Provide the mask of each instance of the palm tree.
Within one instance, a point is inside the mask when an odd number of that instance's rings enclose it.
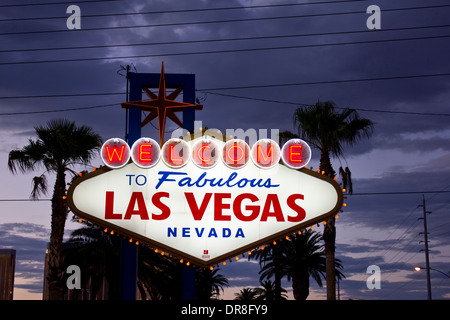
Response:
[[[202,301],[214,299],[218,298],[218,297],[224,286],[229,286],[228,280],[221,274],[216,273],[221,269],[219,268],[215,268],[212,270],[208,268],[204,268],[196,272],[196,296],[197,300],[202,300]]]
[[[283,300],[287,300],[286,290],[283,288],[277,288],[275,283],[270,280],[262,280],[260,279],[261,288],[256,288],[255,291],[256,291],[258,295],[257,300],[278,301]]]
[[[321,288],[322,286],[322,278],[325,278],[326,266],[324,246],[320,243],[322,239],[321,235],[309,229],[301,234],[296,234],[290,237],[289,241],[285,241],[281,244],[285,247],[285,254],[283,264],[287,265],[286,275],[288,280],[292,281],[293,295],[296,300],[306,300],[309,294],[309,289],[310,285],[309,278],[312,277]],[[336,273],[339,279],[345,277],[341,271],[343,267],[339,260],[340,259],[336,259]]]
[[[258,292],[256,289],[250,288],[242,288],[239,293],[235,293],[235,300],[247,301],[256,300],[258,299]]]
[[[320,151],[320,170],[330,177],[334,178],[336,174],[331,164],[330,156],[334,156],[338,158],[343,157],[344,154],[343,149],[345,144],[351,146],[362,139],[367,138],[371,135],[373,128],[373,122],[364,118],[360,118],[355,109],[344,109],[337,111],[334,102],[326,102],[318,102],[311,106],[298,108],[294,114],[294,123],[298,128],[298,136],[316,148]],[[336,294],[335,281],[336,277],[335,270],[335,240],[336,236],[335,221],[335,217],[330,217],[324,227],[323,238],[325,242],[326,266],[327,300],[336,300]]]
[[[66,172],[76,173],[72,169],[75,164],[87,164],[92,158],[101,145],[101,138],[89,127],[85,126],[77,127],[74,122],[62,119],[49,121],[46,126],[35,126],[36,140],[29,139],[29,143],[20,150],[13,150],[9,153],[8,166],[12,173],[34,171],[41,168],[45,169],[44,173],[33,179],[33,185],[31,196],[34,200],[47,192],[47,182],[45,173],[49,172],[57,174],[51,201],[52,214],[51,219],[51,232],[48,250],[48,279],[49,299],[61,299],[63,290],[63,271],[61,267],[61,255],[63,244],[64,229],[68,211],[68,206],[64,199],[66,183],[65,178]]]
[[[260,281],[266,278],[274,277],[274,300],[282,300],[282,294],[281,279],[285,273],[284,266],[281,262],[283,254],[282,247],[278,246],[268,246],[263,250],[259,250],[254,253],[247,258],[252,259],[258,259],[261,268],[259,272],[260,276]]]
[[[98,290],[104,285],[105,280],[109,288],[105,298],[112,299],[117,299],[118,295],[118,282],[120,261],[120,238],[91,225],[87,225],[72,232],[69,240],[64,243],[63,255],[64,269],[71,265],[76,265],[80,267],[82,276],[81,278],[82,284],[82,289],[89,289],[90,293],[90,299],[96,299]],[[76,294],[78,290],[74,290]]]
[[[107,299],[117,299],[120,273],[120,253],[121,237],[116,233],[105,232],[103,229],[88,225],[73,231],[69,240],[64,243],[64,249],[63,253],[64,261],[64,270],[68,266],[72,264],[79,266],[83,275],[89,275],[82,278],[83,283],[81,288],[87,288],[91,291],[90,298],[95,300],[97,291],[103,285],[105,280],[108,287]],[[139,246],[139,253],[137,286],[143,300],[149,299],[154,300],[181,300],[181,270],[179,270],[179,264],[172,258],[160,251],[155,250],[145,246]]]
[[[182,289],[182,265],[176,260],[163,252],[144,246],[140,246],[138,256],[139,256],[138,267],[138,288],[142,299],[144,300],[148,298],[152,300],[181,300],[182,296],[181,287]]]
[[[325,254],[323,249],[323,245],[319,243],[322,239],[320,234],[308,229],[300,235],[296,234],[276,244],[267,247],[263,250],[258,251],[259,255],[255,252],[254,256],[258,256],[262,265],[260,272],[259,270],[261,284],[264,279],[268,279],[278,273],[280,279],[286,276],[288,280],[291,281],[295,300],[305,300],[309,294],[309,277],[312,276],[319,286],[322,287],[322,278],[325,278]],[[343,269],[339,259],[336,259],[336,273],[340,280],[345,276],[339,271]],[[274,299],[281,300],[281,294],[274,280],[273,284]],[[277,258],[273,259],[273,255],[269,252],[277,252]],[[281,291],[286,291],[281,288]]]

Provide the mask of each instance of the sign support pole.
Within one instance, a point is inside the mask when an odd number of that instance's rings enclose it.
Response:
[[[138,246],[122,238],[121,246],[119,299],[124,300],[135,300],[137,291],[138,257]],[[160,74],[136,73],[129,72],[130,87],[128,101],[136,101],[142,99],[142,87],[159,87]],[[183,102],[195,104],[195,74],[165,74],[166,87],[178,88],[181,84],[183,87]],[[133,143],[141,137],[141,115],[142,111],[140,107],[136,106],[129,106],[128,113],[128,122],[127,142],[131,148]],[[195,300],[195,269],[183,265],[183,287],[182,296],[183,300]],[[195,111],[195,107],[183,108],[183,128],[192,133],[194,129]]]

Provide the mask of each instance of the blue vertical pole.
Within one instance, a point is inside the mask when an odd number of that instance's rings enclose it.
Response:
[[[195,98],[195,75],[186,75],[186,80],[184,81],[183,98],[183,102],[194,104],[196,103]],[[183,128],[187,130],[191,133],[194,131],[195,111],[195,107],[183,108]]]
[[[121,243],[120,285],[119,296],[120,300],[136,300],[138,263],[138,248],[135,244],[123,239]],[[166,87],[174,87],[183,86],[183,102],[195,104],[195,75],[191,74],[166,74]],[[142,99],[142,86],[145,85],[154,87],[158,87],[159,83],[159,74],[148,74],[130,73],[130,78],[129,101],[136,101]],[[141,108],[136,106],[130,106],[128,112],[128,143],[131,147],[133,143],[141,137]],[[182,300],[195,300],[195,283],[196,273],[194,268],[183,265],[183,277]],[[194,129],[195,111],[195,107],[183,108],[183,128],[192,133]]]

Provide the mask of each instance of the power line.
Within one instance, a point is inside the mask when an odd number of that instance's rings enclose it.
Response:
[[[393,256],[389,258],[384,261],[384,264],[395,264],[399,262],[407,263],[410,260],[418,254],[421,251],[417,250],[420,245],[419,241],[415,238],[412,238],[402,247],[395,248],[396,252]],[[413,256],[411,257],[405,261],[404,260],[405,257],[412,254]],[[384,278],[385,281],[389,276],[389,275]],[[416,243],[413,242],[415,241]]]
[[[55,2],[39,3],[19,4],[4,4],[0,5],[0,8],[12,7],[16,7],[35,6],[56,5],[69,5],[75,3],[72,1],[69,1],[65,2]],[[84,0],[80,0],[75,2],[78,4],[80,3],[87,4],[91,3],[108,2],[114,2],[119,0],[90,0],[86,1]]]
[[[116,105],[117,104],[105,105],[86,107],[72,108],[68,109],[48,110],[37,111],[27,112],[22,112],[0,113],[0,116],[2,116],[32,114],[60,112],[81,110],[90,109],[101,108]],[[404,111],[376,110],[372,109],[356,108],[350,108],[358,111],[362,111],[382,113],[417,115],[426,116],[450,116],[450,114],[436,113],[423,113]],[[269,99],[255,98],[224,94],[209,92],[204,91],[204,93],[216,95],[229,97],[246,99],[267,102],[273,103],[288,104],[299,106],[308,106],[311,104],[289,102]],[[0,97],[0,99],[9,99],[30,98],[67,97],[98,95],[122,95],[125,93],[107,93],[103,94],[82,94],[60,95],[36,96],[26,96],[4,97]],[[341,107],[335,107],[338,109],[345,109],[347,108]]]
[[[175,45],[184,44],[207,43],[216,42],[239,41],[259,40],[276,39],[301,37],[318,36],[338,35],[362,33],[367,33],[367,30],[355,30],[353,31],[326,32],[316,33],[293,34],[287,35],[257,36],[253,37],[228,38],[212,39],[189,40],[179,41],[170,41],[147,43],[121,44],[101,45],[83,46],[44,48],[13,49],[0,50],[0,53],[24,52],[43,51],[65,50],[86,49],[112,48],[123,47],[147,46],[162,45]],[[450,27],[450,24],[445,25],[423,26],[392,28],[380,29],[375,32],[380,33],[394,31],[399,31],[414,30]],[[387,40],[380,40],[383,41],[389,41]]]
[[[385,251],[382,255],[383,256],[387,257],[387,254],[391,251],[397,250],[397,254],[396,252],[391,258],[385,260],[385,264],[392,261],[403,251],[408,247],[410,246],[413,241],[417,241],[415,245],[416,247],[420,244],[417,238],[414,236],[408,239],[406,239],[407,235],[411,236],[410,232],[419,225],[419,220],[414,220],[412,224],[407,228],[405,229],[401,235],[397,237],[394,241],[398,242],[393,244],[389,249]],[[395,247],[398,245],[402,245],[402,242],[406,242],[401,248],[399,247]],[[397,262],[401,259],[398,259],[398,260],[394,262]],[[406,251],[408,252],[406,253],[412,253],[410,252]]]
[[[376,195],[393,194],[397,194],[401,195],[414,193],[415,194],[419,193],[423,195],[427,193],[435,193],[431,198],[440,193],[446,193],[450,192],[445,190],[450,186],[447,186],[442,189],[438,191],[428,191],[416,192],[416,191],[388,192],[383,193],[375,192],[364,193],[360,195]],[[402,220],[396,227],[383,241],[387,241],[409,218],[420,206],[419,205],[410,210],[410,211]],[[355,266],[357,266],[361,264],[363,260],[370,256],[375,250],[373,247]],[[394,243],[380,255],[383,256],[392,249],[395,245]],[[408,230],[416,226],[419,220],[418,219],[413,222],[412,226],[408,227],[407,231]],[[402,235],[394,241],[398,241],[406,232],[405,230]]]
[[[34,201],[51,201],[51,199],[31,199],[27,198],[29,199],[0,199],[0,202],[17,202]]]
[[[268,99],[245,97],[227,94],[212,92],[210,91],[247,88],[282,86],[284,85],[272,84],[273,85],[255,86],[250,86],[226,88],[197,89],[196,91],[204,92],[204,93],[222,96],[226,96],[236,98],[241,98],[267,102],[297,105],[308,105],[310,104],[283,101]],[[339,80],[290,84],[283,84],[286,85],[310,85],[314,84],[339,83],[359,81],[374,81],[383,80],[402,79],[415,78],[439,76],[448,76],[449,74],[430,74],[428,75],[416,75],[391,77],[358,79]],[[116,93],[80,93],[68,94],[46,95],[14,96],[6,96],[0,97],[0,99],[13,99],[36,98],[75,97],[90,96],[94,95],[98,96],[105,95],[123,95],[123,92],[118,92]],[[26,112],[22,112],[0,113],[0,116],[16,115],[38,113],[45,113],[69,111],[98,108],[116,105],[114,104],[108,104],[108,105],[74,108],[68,109],[50,110]],[[392,113],[427,116],[450,116],[450,114],[440,113],[422,113],[406,111],[401,111],[379,110],[359,108],[351,108],[360,111],[367,111],[383,113]],[[359,193],[353,195],[370,195],[365,193]]]
[[[284,7],[295,6],[332,4],[347,3],[351,2],[355,3],[368,1],[366,0],[343,0],[341,1],[323,1],[315,2],[293,3],[276,4],[266,5],[260,5],[242,6],[230,7],[204,8],[190,9],[168,10],[158,11],[136,12],[121,13],[99,14],[83,15],[83,18],[104,17],[129,16],[140,15],[162,14],[181,13],[203,12],[212,11],[236,10],[247,9],[272,8],[280,7]],[[65,19],[67,19],[67,16],[55,16],[51,17],[42,17],[20,18],[0,19],[0,22],[20,21],[37,20]],[[118,1],[116,0],[109,0],[112,1]],[[94,2],[92,1],[86,1],[89,2]],[[76,3],[80,3],[79,1]]]
[[[208,88],[198,89],[198,91],[214,91],[231,90],[248,89],[267,88],[289,86],[296,86],[311,85],[326,84],[349,83],[356,82],[379,81],[389,80],[412,79],[434,77],[443,77],[450,76],[450,73],[437,73],[433,74],[429,74],[397,76],[365,78],[336,80],[323,81],[305,82],[295,83],[273,84],[260,85],[238,86],[230,87]]]
[[[263,88],[287,86],[294,86],[311,85],[340,83],[355,82],[392,80],[409,79],[446,76],[450,76],[450,73],[438,73],[434,74],[421,74],[411,75],[370,78],[348,79],[308,82],[294,83],[276,84],[256,85],[252,85],[229,87],[206,88],[196,89],[196,91],[205,92],[212,94],[234,97],[241,97],[225,94],[214,93],[211,91],[233,90],[244,89]],[[11,99],[34,98],[42,98],[65,97],[100,95],[119,95],[126,94],[123,92],[114,92],[112,93],[82,93],[64,94],[42,95],[18,96],[0,96],[0,99]],[[273,102],[278,102],[276,100],[261,99],[263,100]],[[302,103],[286,102],[281,103],[298,104]],[[257,98],[247,98],[251,99],[260,100]]]
[[[370,112],[382,113],[397,114],[416,115],[425,116],[450,116],[450,113],[432,113],[422,112],[402,111],[380,110],[363,108],[353,107],[343,108],[345,107],[335,107],[338,109],[351,109],[359,111]],[[276,100],[272,99],[258,98],[241,96],[228,94],[219,93],[215,92],[203,91],[197,90],[204,93],[209,94],[227,97],[243,99],[252,100],[271,103],[275,103],[292,105],[301,106],[307,106],[312,105],[307,103],[293,102]]]
[[[82,107],[66,109],[49,110],[35,111],[16,112],[4,113],[0,113],[0,116],[23,115],[30,114],[50,113],[59,112],[76,111],[81,110],[101,108],[116,105],[118,104],[109,104],[107,105],[103,105],[86,107]],[[368,111],[382,113],[394,113],[414,115],[429,116],[450,116],[450,114],[432,113],[422,113],[402,111],[376,110],[357,108],[350,108],[358,111]],[[238,97],[253,100],[268,102],[288,104],[308,106],[309,104],[296,103],[276,101],[277,100],[261,99],[256,98]],[[22,97],[14,97],[17,98],[23,98],[46,97],[44,96],[26,96]],[[221,94],[215,93],[210,93],[225,96],[232,96],[230,95]],[[83,96],[83,93],[78,95],[68,95],[71,96]],[[63,97],[66,95],[55,95],[58,97]],[[338,109],[346,109],[343,107],[335,107]],[[353,194],[356,195],[369,195],[367,194]],[[116,93],[121,95],[125,93]],[[46,96],[49,97],[56,97],[54,96]],[[237,97],[236,95],[231,97]]]
[[[427,199],[425,200],[430,200],[438,194],[436,194]],[[441,190],[443,191],[449,187],[450,187],[450,185],[448,185]]]
[[[107,60],[113,60],[135,58],[167,57],[172,56],[200,55],[207,54],[220,54],[227,53],[250,52],[258,51],[279,50],[293,49],[330,46],[343,45],[368,44],[371,43],[394,42],[403,41],[419,40],[434,39],[448,38],[450,35],[443,35],[439,36],[418,37],[412,38],[391,39],[379,40],[373,40],[335,43],[302,45],[257,48],[235,49],[208,51],[187,52],[177,53],[170,53],[154,54],[138,55],[107,57],[83,58],[69,59],[47,60],[28,61],[10,62],[6,62],[0,63],[0,66],[9,65],[16,65],[46,63],[76,62]]]
[[[64,109],[48,110],[34,111],[14,112],[4,113],[0,113],[0,116],[24,115],[35,114],[53,113],[58,112],[76,111],[102,108],[113,106],[117,106],[119,104],[115,103],[114,104],[96,105],[97,106],[81,107]]]
[[[413,194],[417,194],[442,193],[450,193],[450,190],[446,191],[445,190],[441,190],[439,191],[408,191],[388,192],[374,192],[358,193],[348,194],[351,196],[357,196],[376,195],[398,195]]]
[[[387,241],[404,223],[414,212],[418,207],[413,208],[415,209],[410,210],[410,212],[403,218],[401,222],[397,224],[396,228],[390,232],[390,234],[382,241]],[[372,248],[362,259],[359,260],[361,261],[354,266],[357,266],[359,265],[364,261],[362,260],[368,258],[375,249],[376,248]],[[382,256],[390,250],[395,244],[393,244],[387,249],[385,249],[381,255]]]
[[[420,194],[427,193],[448,192],[450,192],[450,191],[429,191],[411,192],[408,191],[404,192],[393,192],[381,193],[384,194],[389,194],[393,195],[397,194],[401,194],[422,193]],[[5,202],[9,201],[13,202],[20,201],[47,201],[52,199],[49,199],[6,199],[0,199],[0,202]],[[380,195],[380,193],[369,193],[372,195]],[[410,215],[412,213],[411,211]],[[403,220],[404,221],[406,218]]]
[[[125,92],[116,92],[112,93],[84,93],[66,94],[62,94],[42,95],[38,95],[18,96],[0,96],[0,100],[7,99],[15,99],[36,98],[50,98],[71,97],[75,97],[94,96],[98,96],[119,95],[125,95]]]
[[[99,31],[106,30],[131,29],[138,28],[163,27],[172,26],[191,25],[225,23],[247,22],[264,21],[271,20],[294,19],[314,17],[333,16],[343,15],[360,14],[366,14],[365,10],[362,11],[339,12],[327,13],[285,16],[278,16],[254,18],[232,19],[222,20],[200,21],[178,22],[170,23],[152,24],[144,25],[122,26],[103,27],[85,28],[74,30],[71,32]],[[59,29],[55,30],[40,30],[32,31],[6,32],[0,33],[0,36],[7,35],[20,35],[37,34],[52,33],[67,32],[67,29]],[[390,12],[410,10],[432,9],[435,8],[450,7],[450,5],[438,5],[436,6],[427,6],[403,8],[383,9],[383,12]]]
[[[400,261],[407,255],[409,254],[413,254],[405,261],[401,261],[405,264],[406,264],[411,260],[416,257],[416,255],[420,253],[420,251],[418,251],[414,253],[412,252],[408,252],[404,253],[404,255],[396,261],[394,262],[389,262],[392,264],[398,263]],[[393,275],[396,270],[395,270],[388,272],[386,276],[386,273],[383,278],[383,281],[385,281],[392,275]],[[414,249],[420,245],[418,244],[417,243],[414,247]],[[400,251],[396,254],[398,255],[401,251]],[[387,263],[386,261],[385,263]]]

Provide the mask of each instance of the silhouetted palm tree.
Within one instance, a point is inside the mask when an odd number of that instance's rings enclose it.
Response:
[[[239,293],[235,293],[235,300],[247,301],[256,300],[257,300],[259,295],[257,290],[253,288],[242,288]]]
[[[69,240],[64,243],[63,255],[64,269],[71,265],[77,265],[81,271],[81,289],[90,289],[90,299],[96,299],[98,290],[106,283],[108,288],[107,299],[118,299],[118,280],[120,276],[120,238],[93,226],[85,226],[72,232]],[[73,290],[76,295],[78,290]]]
[[[310,275],[321,288],[322,284],[322,277],[325,278],[326,268],[326,262],[324,250],[324,245],[320,243],[322,239],[320,234],[311,230],[307,230],[301,234],[297,234],[290,236],[288,240],[279,241],[272,245],[268,246],[263,250],[262,249],[251,255],[255,258],[260,259],[261,270],[259,271],[261,284],[264,279],[271,279],[278,271],[280,279],[287,276],[287,280],[292,281],[293,292],[295,300],[304,300],[308,297],[310,283],[309,281]],[[337,258],[336,261],[337,275],[341,280],[344,276],[341,270],[344,268]],[[279,294],[274,281],[272,284],[275,298],[281,299],[281,294]],[[273,252],[276,252],[276,259],[274,260]]]
[[[175,259],[170,257],[162,251],[158,251],[144,246],[140,246],[138,256],[138,286],[142,299],[161,300],[181,300],[182,294],[182,265]]]
[[[216,299],[219,295],[222,290],[223,293],[223,287],[228,286],[229,284],[227,279],[223,275],[218,273],[221,268],[214,268],[212,271],[208,268],[204,268],[197,271],[196,276],[196,296],[197,300],[207,300]]]
[[[289,241],[283,241],[282,244],[285,253],[283,263],[286,267],[286,275],[288,280],[292,281],[293,295],[296,300],[306,300],[309,294],[309,289],[310,285],[309,278],[312,277],[319,286],[322,287],[322,277],[325,278],[326,268],[326,261],[324,251],[324,246],[320,243],[322,239],[321,235],[309,229],[301,234],[296,234],[290,237]],[[345,277],[341,271],[343,267],[339,260],[340,259],[336,259],[336,273],[339,279]]]
[[[286,290],[283,288],[276,288],[275,282],[273,282],[270,280],[260,280],[261,287],[256,288],[255,291],[256,291],[258,295],[257,300],[278,301],[283,300],[287,300]]]
[[[49,121],[46,126],[35,126],[36,140],[29,139],[29,143],[20,150],[13,150],[9,152],[8,166],[11,172],[15,174],[18,170],[22,172],[34,171],[42,168],[46,171],[39,176],[34,177],[31,197],[36,198],[41,194],[45,194],[48,188],[45,173],[55,173],[56,177],[51,204],[52,211],[51,220],[51,232],[48,250],[48,279],[49,299],[62,299],[63,285],[63,271],[61,267],[61,255],[63,244],[64,229],[68,211],[67,203],[64,199],[66,183],[65,178],[66,171],[76,174],[72,169],[75,164],[88,164],[101,145],[101,138],[90,127],[84,126],[77,127],[74,122],[62,119]]]
[[[117,299],[120,273],[120,253],[121,237],[115,233],[114,235],[99,228],[91,226],[86,226],[72,232],[70,239],[64,243],[64,270],[68,266],[72,264],[79,266],[83,275],[90,275],[82,277],[82,288],[89,288],[91,292],[90,298],[95,299],[97,291],[106,279],[109,290],[107,299]],[[142,299],[163,300],[181,300],[181,273],[180,264],[174,259],[160,251],[157,252],[153,249],[141,245],[139,248],[138,272],[137,285]]]
[[[298,136],[319,150],[321,154],[320,159],[320,170],[334,179],[336,173],[331,164],[330,156],[341,157],[344,155],[344,145],[352,146],[357,142],[364,138],[368,138],[371,134],[373,129],[373,122],[364,118],[360,118],[356,110],[352,109],[343,109],[338,111],[333,102],[318,102],[312,106],[298,108],[294,114],[294,124],[298,129]],[[324,227],[323,238],[325,242],[326,264],[327,299],[332,300],[336,300],[336,294],[335,281],[336,277],[335,270],[335,240],[336,236],[335,221],[335,217],[330,217]]]
[[[285,272],[285,267],[281,262],[283,254],[282,250],[283,248],[279,246],[268,246],[263,250],[258,250],[248,257],[251,259],[259,260],[260,268],[261,268],[259,272],[260,276],[260,281],[266,278],[274,277],[273,285],[274,287],[274,300],[281,300],[282,290],[281,284],[281,280],[286,271]],[[265,267],[269,264],[271,267],[269,268]]]

